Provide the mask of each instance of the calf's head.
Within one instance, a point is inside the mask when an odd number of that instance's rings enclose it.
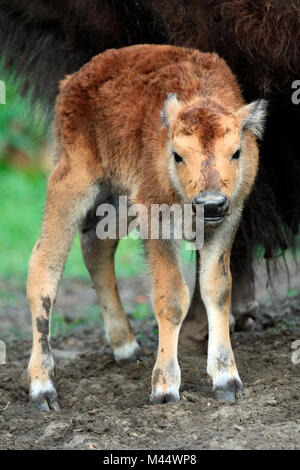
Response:
[[[173,185],[184,202],[192,203],[195,208],[197,204],[204,204],[204,219],[207,225],[214,226],[219,225],[235,206],[241,207],[245,198],[249,193],[257,172],[258,160],[258,150],[255,137],[261,137],[266,113],[266,101],[260,100],[244,106],[235,111],[210,98],[198,98],[187,104],[181,104],[176,95],[172,94],[165,101],[162,116],[169,133],[169,174]]]

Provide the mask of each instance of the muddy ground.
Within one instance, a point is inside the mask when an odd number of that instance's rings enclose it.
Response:
[[[258,283],[260,302],[259,318],[254,331],[233,333],[232,341],[239,372],[244,384],[244,399],[235,405],[217,403],[211,396],[211,385],[206,375],[206,341],[198,345],[180,344],[179,357],[182,374],[181,399],[179,403],[154,406],[148,404],[152,368],[154,364],[157,332],[153,317],[141,320],[130,318],[144,351],[145,361],[120,367],[114,363],[111,352],[105,341],[102,327],[82,322],[52,340],[52,346],[57,368],[56,384],[62,411],[58,414],[39,412],[32,408],[25,392],[20,386],[20,378],[27,365],[30,351],[30,317],[23,290],[4,282],[0,282],[0,290],[6,293],[0,304],[0,337],[5,339],[7,350],[7,364],[0,366],[0,449],[250,449],[300,449],[300,353],[292,349],[293,342],[300,339],[300,297],[295,289],[300,286],[295,272],[289,296],[284,298],[286,287],[281,279],[275,289],[278,296],[269,301],[263,274]],[[71,324],[90,305],[96,305],[95,294],[88,283],[66,280],[55,307],[63,311],[67,323]],[[121,293],[126,310],[130,312],[137,304],[145,302],[145,288],[140,279],[120,280]]]

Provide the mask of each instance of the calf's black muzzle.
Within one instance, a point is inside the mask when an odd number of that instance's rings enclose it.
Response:
[[[229,198],[221,192],[217,191],[202,191],[194,198],[193,202],[193,206],[195,210],[197,205],[204,205],[204,221],[206,225],[214,226],[218,226],[224,219],[225,215],[227,215],[229,210]]]

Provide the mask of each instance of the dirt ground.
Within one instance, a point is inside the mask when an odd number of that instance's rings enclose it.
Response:
[[[196,346],[180,344],[179,359],[182,372],[181,401],[175,404],[152,406],[148,404],[152,368],[154,364],[157,339],[157,332],[154,318],[139,320],[130,318],[146,356],[144,361],[122,367],[114,363],[111,352],[105,341],[102,328],[87,324],[68,331],[64,336],[58,335],[51,343],[57,367],[56,385],[62,410],[59,414],[38,412],[29,404],[27,395],[20,385],[22,374],[26,368],[30,352],[30,317],[24,293],[5,282],[0,283],[0,289],[8,294],[0,306],[0,337],[6,340],[7,352],[7,364],[0,366],[0,449],[241,449],[300,449],[300,353],[292,349],[293,342],[300,339],[300,296],[295,293],[284,299],[283,282],[279,281],[276,291],[282,294],[268,302],[263,280],[258,283],[260,310],[254,331],[233,333],[232,342],[237,364],[244,386],[244,399],[235,405],[217,403],[211,396],[211,385],[206,373],[206,341]],[[86,282],[65,281],[57,302],[69,322],[83,314],[83,306],[96,305],[95,293]],[[128,312],[139,302],[144,301],[145,290],[141,279],[120,280],[121,296]],[[294,274],[291,284],[299,288],[299,280]]]

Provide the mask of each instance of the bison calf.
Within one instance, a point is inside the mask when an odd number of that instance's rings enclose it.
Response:
[[[242,387],[231,348],[229,332],[229,314],[231,297],[230,251],[245,199],[249,193],[257,172],[258,154],[256,138],[262,135],[266,104],[261,101],[245,105],[235,78],[223,60],[216,55],[172,46],[140,45],[106,52],[95,57],[77,72],[62,81],[56,105],[55,129],[56,139],[56,163],[49,180],[42,232],[34,248],[30,261],[28,281],[28,296],[33,320],[33,347],[29,365],[30,399],[41,410],[58,410],[57,395],[52,382],[54,366],[49,343],[51,312],[66,259],[77,227],[80,233],[83,256],[95,287],[110,343],[117,361],[134,360],[138,357],[139,349],[119,298],[114,269],[114,254],[119,240],[100,240],[96,234],[96,208],[103,202],[117,203],[118,195],[126,195],[131,204],[138,203],[149,209],[152,204],[192,204],[195,210],[200,203],[204,208],[205,241],[201,250],[200,289],[209,320],[209,338],[207,371],[212,380],[215,398],[232,402],[242,394]],[[151,403],[161,403],[179,400],[180,372],[177,357],[178,334],[190,302],[190,295],[181,273],[177,241],[148,238],[145,244],[152,281],[154,309],[159,327],[159,341],[157,357],[153,372]]]

